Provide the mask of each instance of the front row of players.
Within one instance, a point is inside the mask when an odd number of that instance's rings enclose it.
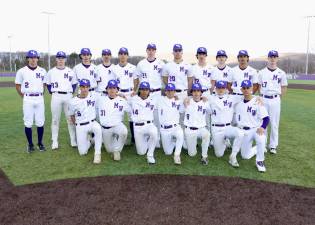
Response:
[[[216,95],[212,95],[207,98],[202,96],[202,86],[198,83],[193,84],[191,91],[192,97],[180,102],[176,96],[176,89],[174,84],[168,83],[165,88],[165,95],[156,100],[150,97],[150,84],[146,82],[140,82],[138,94],[127,99],[119,93],[118,82],[110,79],[106,88],[108,94],[96,95],[89,93],[90,81],[83,78],[80,82],[80,94],[71,100],[69,108],[71,119],[76,126],[77,141],[79,153],[83,155],[87,153],[93,138],[95,148],[94,163],[99,164],[101,160],[101,146],[103,142],[107,152],[113,155],[113,159],[117,161],[121,160],[121,152],[127,138],[127,129],[123,122],[125,113],[129,114],[133,122],[136,150],[139,155],[146,155],[149,164],[155,164],[154,151],[159,138],[157,127],[153,124],[154,116],[154,109],[158,110],[162,146],[166,155],[174,155],[174,164],[181,164],[180,154],[184,143],[187,147],[188,155],[194,157],[197,153],[197,139],[201,138],[201,164],[208,165],[208,148],[210,140],[210,129],[213,136],[214,151],[217,157],[222,157],[226,149],[226,139],[234,139],[229,162],[234,167],[239,167],[236,155],[240,152],[243,159],[249,159],[256,155],[256,166],[259,172],[265,172],[264,155],[266,141],[265,130],[269,122],[269,116],[260,98],[252,95],[253,84],[248,80],[244,80],[241,85],[243,96],[227,94],[227,81],[216,81]],[[211,113],[211,128],[207,128],[207,117]],[[180,114],[184,114],[184,123],[180,125]],[[257,145],[252,147],[253,140]]]

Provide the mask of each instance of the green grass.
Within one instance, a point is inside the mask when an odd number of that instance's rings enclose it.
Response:
[[[315,80],[288,80],[288,83],[291,84],[310,84],[315,85]]]
[[[315,143],[314,133],[315,123],[314,117],[315,113],[314,101],[315,97],[315,91],[289,90],[287,95],[283,101],[279,153],[275,155],[266,154],[266,162],[267,170],[265,174],[258,173],[255,167],[255,159],[243,160],[239,158],[240,168],[236,169],[229,166],[227,162],[229,153],[226,153],[224,157],[219,159],[214,156],[213,150],[209,148],[209,166],[203,166],[199,164],[200,155],[190,158],[184,151],[182,155],[182,166],[174,166],[172,157],[164,155],[161,149],[156,151],[157,164],[153,166],[147,165],[145,157],[136,155],[134,147],[127,147],[123,150],[121,162],[114,162],[107,153],[103,152],[101,165],[92,165],[93,151],[89,152],[87,156],[79,156],[76,150],[70,147],[65,121],[63,116],[60,133],[60,151],[53,151],[49,150],[43,153],[37,151],[30,155],[25,152],[26,142],[22,118],[22,99],[18,96],[13,88],[0,88],[0,111],[1,121],[0,140],[2,144],[0,151],[0,167],[14,184],[18,185],[62,179],[108,175],[161,174],[197,175],[216,176],[231,176],[290,184],[311,187],[315,187],[315,153],[314,149]],[[50,96],[45,97],[46,108],[45,145],[50,148],[50,123],[51,119],[50,106]],[[34,141],[36,144],[36,132],[33,128]]]
[[[15,81],[15,77],[0,77],[0,82],[13,81]]]

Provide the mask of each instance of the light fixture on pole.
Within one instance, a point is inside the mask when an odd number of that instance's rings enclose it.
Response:
[[[50,16],[55,14],[54,12],[44,11],[41,13],[47,15],[48,23],[48,67],[49,71],[51,66],[50,65]]]
[[[314,18],[315,16],[308,16],[304,17],[307,18],[308,25],[307,30],[307,46],[306,59],[305,72],[306,76],[308,74],[309,58],[309,42],[310,30],[310,26],[311,18]]]

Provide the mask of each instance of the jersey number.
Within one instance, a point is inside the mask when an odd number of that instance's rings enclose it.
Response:
[[[187,120],[189,120],[190,116],[191,115],[187,114],[186,115]]]
[[[51,83],[52,88],[58,88],[58,82],[53,82],[55,83]]]
[[[169,76],[169,81],[171,82],[175,82],[175,76]]]
[[[81,116],[81,115],[80,111],[77,111],[77,116]]]
[[[133,114],[136,115],[138,115],[138,109],[134,109],[136,110],[133,110]]]
[[[262,87],[266,87],[267,86],[267,82],[263,82],[262,85]]]
[[[100,110],[100,114],[102,114],[99,116],[105,116],[105,110]]]
[[[25,88],[29,88],[29,82],[25,82]]]

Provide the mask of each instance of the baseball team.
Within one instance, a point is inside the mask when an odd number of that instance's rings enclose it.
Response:
[[[37,128],[37,144],[39,151],[46,151],[43,141],[45,116],[44,93],[45,87],[51,95],[51,108],[52,120],[51,127],[52,151],[59,148],[58,139],[61,111],[66,115],[71,146],[78,149],[79,155],[84,155],[94,146],[94,164],[101,164],[102,144],[115,161],[121,161],[121,153],[127,141],[128,131],[124,121],[128,120],[131,137],[131,144],[135,144],[137,154],[146,156],[148,164],[156,164],[154,153],[156,148],[163,148],[165,155],[173,155],[175,165],[181,165],[181,152],[184,148],[190,156],[196,156],[198,147],[201,147],[201,164],[208,165],[208,149],[212,144],[216,157],[222,157],[226,149],[232,147],[228,162],[232,167],[239,167],[236,155],[240,152],[242,159],[249,159],[256,155],[256,166],[259,172],[265,172],[264,154],[267,150],[276,155],[278,146],[281,99],[286,92],[287,84],[286,74],[277,65],[279,56],[276,50],[269,51],[267,66],[258,72],[248,64],[250,56],[246,50],[240,50],[237,55],[238,65],[233,68],[226,65],[227,55],[224,50],[219,50],[216,55],[217,65],[213,66],[207,62],[207,48],[199,47],[196,53],[197,63],[193,65],[184,62],[182,44],[173,45],[173,60],[165,64],[162,60],[156,58],[156,45],[150,42],[146,49],[147,57],[139,62],[137,66],[128,63],[129,51],[124,46],[118,50],[118,65],[111,64],[111,49],[103,49],[102,54],[102,64],[94,65],[91,61],[92,54],[89,48],[81,48],[80,55],[81,62],[72,69],[66,66],[66,53],[60,50],[56,55],[56,66],[47,72],[38,65],[39,55],[37,51],[31,50],[26,53],[27,65],[17,71],[15,82],[17,92],[23,99],[23,117],[27,142],[27,152],[32,153],[35,149],[32,137],[32,128],[34,121]],[[267,148],[268,134],[268,125],[270,125],[269,143]]]

